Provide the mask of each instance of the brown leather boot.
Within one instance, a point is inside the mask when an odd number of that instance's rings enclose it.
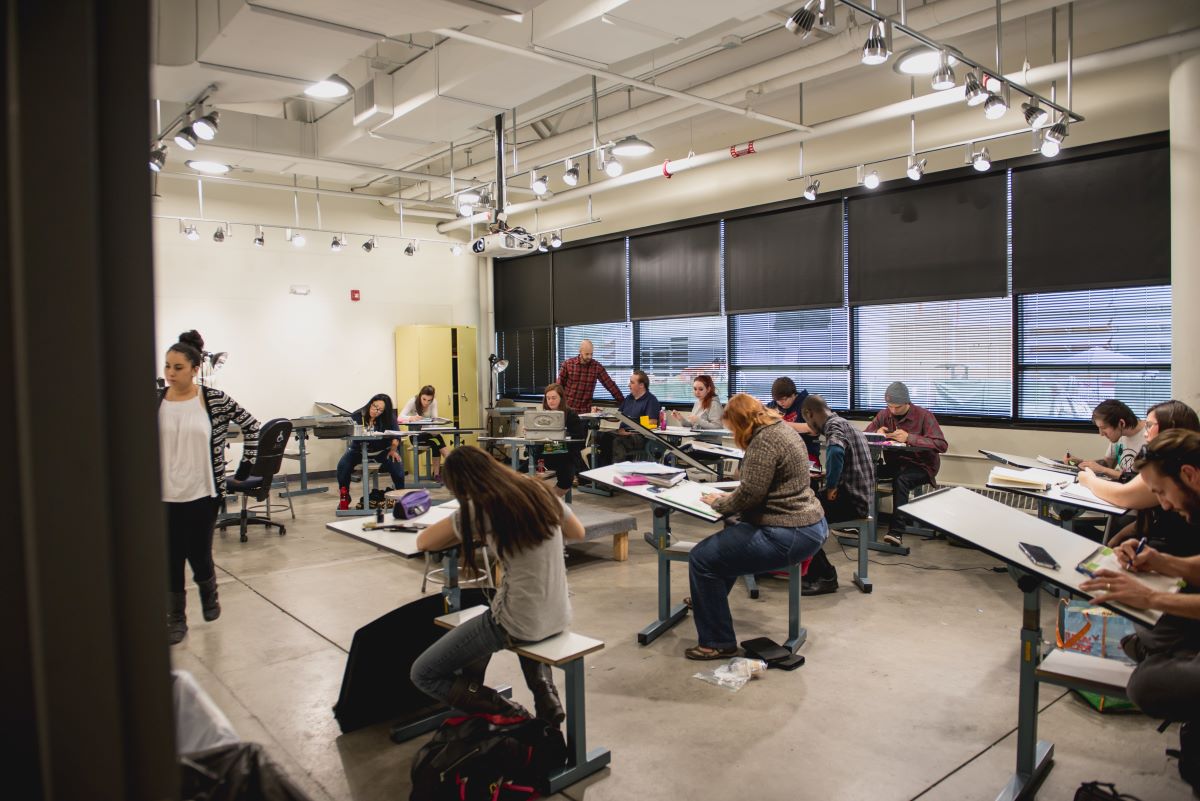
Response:
[[[492,714],[507,717],[534,717],[524,707],[501,695],[493,689],[461,675],[454,682],[446,702],[454,708],[467,713]]]
[[[527,686],[534,695],[537,718],[557,727],[565,720],[565,712],[557,692],[550,665],[525,657],[520,657],[520,662]]]

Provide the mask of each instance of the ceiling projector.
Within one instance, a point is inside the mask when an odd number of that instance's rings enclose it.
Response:
[[[523,255],[536,251],[537,247],[534,236],[519,227],[479,237],[472,244],[472,251],[477,254],[498,257]]]

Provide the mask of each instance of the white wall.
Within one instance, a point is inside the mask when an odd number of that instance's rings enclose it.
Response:
[[[471,255],[453,256],[448,245],[423,244],[415,257],[403,256],[404,241],[385,238],[371,255],[360,250],[363,237],[352,237],[350,246],[335,254],[329,250],[330,234],[309,233],[306,248],[297,249],[283,241],[283,231],[267,229],[264,249],[252,247],[252,228],[234,225],[233,238],[220,245],[211,240],[216,223],[197,223],[202,237],[193,243],[179,234],[176,219],[156,219],[154,227],[157,352],[164,353],[181,332],[195,327],[204,337],[209,351],[229,351],[229,361],[213,380],[261,420],[312,414],[314,401],[330,401],[352,409],[363,405],[374,393],[384,392],[396,399],[393,328],[407,324],[450,324],[480,327],[479,259]],[[209,219],[288,224],[293,220],[290,194],[205,185],[205,214]],[[399,220],[391,211],[366,201],[323,199],[323,227],[379,234],[400,234]],[[194,182],[161,181],[157,215],[198,215]],[[309,470],[331,469],[343,447],[340,441],[309,441],[315,451]],[[406,235],[442,239],[431,226],[405,222]],[[301,197],[303,223],[315,226],[314,199]],[[309,286],[307,297],[288,293],[291,285]],[[350,289],[360,289],[361,301],[350,301]]]

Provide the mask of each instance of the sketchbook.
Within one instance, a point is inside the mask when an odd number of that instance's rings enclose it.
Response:
[[[1074,481],[1069,476],[1051,471],[1033,468],[1027,469],[1016,469],[1000,466],[996,466],[989,472],[988,485],[1045,491],[1053,487],[1065,487]]]
[[[1184,583],[1182,579],[1173,578],[1155,573],[1141,573],[1128,570],[1118,557],[1112,548],[1101,546],[1077,565],[1076,569],[1083,574],[1094,577],[1097,571],[1104,569],[1131,576],[1153,591],[1170,593],[1177,592],[1183,587]]]

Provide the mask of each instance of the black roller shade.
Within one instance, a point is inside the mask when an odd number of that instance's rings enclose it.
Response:
[[[493,271],[495,330],[509,330],[553,325],[551,273],[551,263],[549,253],[494,262]]]
[[[840,201],[769,214],[727,220],[725,230],[726,312],[730,314],[784,310],[841,307],[844,299],[843,267],[842,206]]]
[[[718,222],[638,236],[630,238],[630,316],[635,319],[714,315],[720,312],[720,230]]]
[[[1170,210],[1169,155],[1166,146],[1144,150],[1020,169],[1013,172],[1013,285],[1016,293],[1163,284],[1170,282]]]
[[[1001,172],[985,176],[951,180],[849,199],[849,288],[851,305],[864,305],[1004,296],[1006,292],[1006,174]]]
[[[556,325],[564,326],[624,321],[626,317],[626,239],[621,239],[585,246],[553,251],[554,316]]]
[[[555,366],[553,362],[553,330],[549,326],[530,329],[499,331],[498,336],[498,356],[509,361],[509,366],[499,377],[499,388],[504,395],[521,395],[540,394],[555,378]]]

